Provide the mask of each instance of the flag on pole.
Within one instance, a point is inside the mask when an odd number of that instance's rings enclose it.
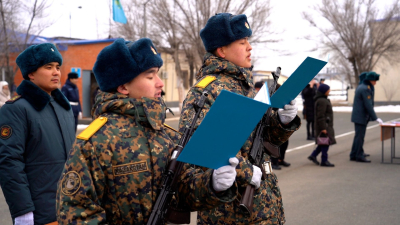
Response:
[[[121,4],[120,1],[121,0],[112,0],[113,2],[113,19],[115,22],[119,22],[125,24],[127,23],[127,20]]]

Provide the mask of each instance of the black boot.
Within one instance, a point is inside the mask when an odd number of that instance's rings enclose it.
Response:
[[[312,156],[310,156],[307,158],[316,164],[316,165],[320,165],[321,164],[317,161],[316,157]]]
[[[334,167],[334,164],[332,164],[328,161],[324,161],[326,162],[321,162],[321,166],[328,167]]]
[[[284,167],[289,167],[291,164],[283,160],[281,161],[279,161],[279,165],[286,166]]]
[[[278,165],[280,164],[272,164],[272,169],[275,170],[281,170],[282,168]]]

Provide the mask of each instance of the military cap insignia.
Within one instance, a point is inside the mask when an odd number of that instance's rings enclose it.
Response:
[[[7,101],[5,102],[8,103],[13,103],[17,100],[21,98],[21,97],[22,96],[18,95],[13,97]]]
[[[249,25],[246,21],[245,23],[245,27],[248,29],[250,29]]]
[[[196,84],[195,87],[205,88],[206,87],[215,80],[217,79],[216,77],[212,76],[207,76],[205,77]]]
[[[119,176],[126,175],[130,174],[143,172],[148,171],[147,161],[141,161],[140,162],[124,164],[123,165],[113,166],[113,170],[114,176]]]
[[[155,54],[157,54],[156,50],[152,47],[151,48],[152,52]]]
[[[12,128],[8,125],[3,125],[0,129],[0,138],[4,139],[8,139],[12,134]]]
[[[79,174],[77,172],[73,171],[68,171],[64,176],[61,182],[61,190],[63,194],[68,195],[72,195],[76,193],[79,189],[81,185],[81,178]]]
[[[52,47],[51,50],[52,51],[54,52],[54,49]]]

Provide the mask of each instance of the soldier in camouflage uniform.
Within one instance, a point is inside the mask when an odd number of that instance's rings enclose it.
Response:
[[[205,28],[199,33],[208,52],[205,56],[203,65],[197,75],[198,83],[189,90],[184,102],[180,120],[180,129],[191,123],[194,112],[193,104],[200,96],[205,89],[210,93],[201,117],[205,116],[217,97],[223,89],[251,98],[255,97],[255,90],[251,71],[250,52],[252,48],[248,42],[248,38],[251,34],[251,30],[245,15],[234,16],[227,13],[221,13],[210,18]],[[247,185],[256,185],[252,215],[247,215],[239,209],[240,195],[237,200],[225,204],[210,210],[199,211],[197,220],[198,224],[224,224],[228,225],[239,224],[283,224],[285,220],[281,194],[276,175],[272,173],[266,175],[266,180],[261,180],[261,169],[251,163],[248,158],[254,136],[254,131],[244,144],[236,156],[239,160],[236,181],[239,187],[239,193],[243,193]],[[300,125],[300,119],[297,115],[297,106],[291,105],[285,105],[285,109],[274,110],[271,116],[271,126],[264,132],[266,140],[277,146],[285,142]],[[264,153],[263,159],[269,162],[269,156]],[[232,110],[236,110],[233,105]],[[201,123],[200,119],[197,124]]]
[[[143,224],[147,222],[157,196],[157,190],[161,182],[162,174],[179,137],[178,133],[164,124],[166,107],[161,98],[161,91],[163,83],[157,74],[159,69],[162,65],[162,60],[152,43],[150,39],[144,38],[134,42],[126,42],[122,39],[118,39],[112,44],[101,51],[93,69],[101,90],[97,95],[95,104],[92,110],[92,114],[95,119],[92,124],[79,135],[71,151],[58,185],[57,202],[56,203],[58,224]],[[237,186],[235,182],[236,172],[237,158],[236,163],[224,167],[224,171],[211,179],[211,172],[195,171],[196,178],[187,179],[179,184],[179,189],[186,190],[187,198],[182,199],[195,199],[199,201],[187,201],[188,209],[195,210],[214,207],[219,204],[235,200],[237,193]],[[213,188],[214,180],[222,177],[229,178],[226,186],[220,189],[218,193]]]

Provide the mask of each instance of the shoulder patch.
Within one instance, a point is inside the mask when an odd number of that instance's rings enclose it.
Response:
[[[7,101],[6,102],[7,104],[11,104],[15,102],[16,101],[22,97],[19,95],[13,97]]]
[[[369,95],[366,97],[369,99],[371,99],[371,96]]]
[[[205,88],[206,87],[215,80],[217,79],[216,77],[212,76],[207,76],[205,77],[196,84],[195,87]]]
[[[95,133],[107,122],[107,118],[105,117],[99,117],[93,121],[90,125],[77,136],[77,139],[87,140]]]
[[[75,194],[79,189],[81,185],[81,178],[79,174],[77,172],[73,171],[68,171],[64,176],[61,182],[61,189],[62,193],[68,196],[71,195]]]
[[[183,134],[181,133],[175,129],[168,125],[164,123],[164,127],[165,127],[171,130],[180,134],[181,135]]]
[[[6,140],[4,139],[9,139],[7,138],[11,137],[12,133],[12,128],[8,125],[3,125],[0,129],[0,138]]]

